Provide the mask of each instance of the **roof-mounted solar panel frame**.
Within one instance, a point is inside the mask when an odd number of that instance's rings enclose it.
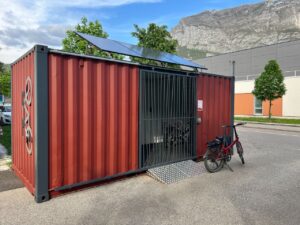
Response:
[[[113,40],[98,37],[78,32],[74,32],[79,36],[97,48],[103,51],[124,55],[141,58],[153,60],[161,62],[190,67],[198,69],[206,69],[203,66],[181,57],[176,55],[165,52],[163,52],[148,48],[140,47],[139,46]]]

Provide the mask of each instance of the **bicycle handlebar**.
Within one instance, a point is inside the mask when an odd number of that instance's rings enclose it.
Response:
[[[242,123],[238,123],[234,126],[238,126],[245,125],[248,123],[244,122],[240,122]]]
[[[242,123],[238,123],[234,125],[223,125],[222,128],[234,127],[248,124],[245,122],[240,122]]]

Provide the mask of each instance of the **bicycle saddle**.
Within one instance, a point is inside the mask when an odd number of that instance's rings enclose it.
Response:
[[[222,142],[224,138],[223,136],[217,136],[216,139],[221,141]]]
[[[217,138],[213,140],[214,141],[207,142],[207,146],[210,147],[214,147],[220,145],[222,142],[222,140],[221,140]]]

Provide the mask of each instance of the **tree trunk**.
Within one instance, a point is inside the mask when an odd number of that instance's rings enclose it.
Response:
[[[272,110],[271,112],[272,105],[272,102],[273,101],[269,100],[269,121],[271,118],[271,114]]]

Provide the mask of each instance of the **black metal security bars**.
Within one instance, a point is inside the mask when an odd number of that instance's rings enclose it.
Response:
[[[196,132],[196,77],[177,74],[144,70],[141,70],[140,77],[140,119],[139,128],[140,132],[139,137],[139,158],[140,168],[147,168],[196,157],[196,148],[195,144]]]

